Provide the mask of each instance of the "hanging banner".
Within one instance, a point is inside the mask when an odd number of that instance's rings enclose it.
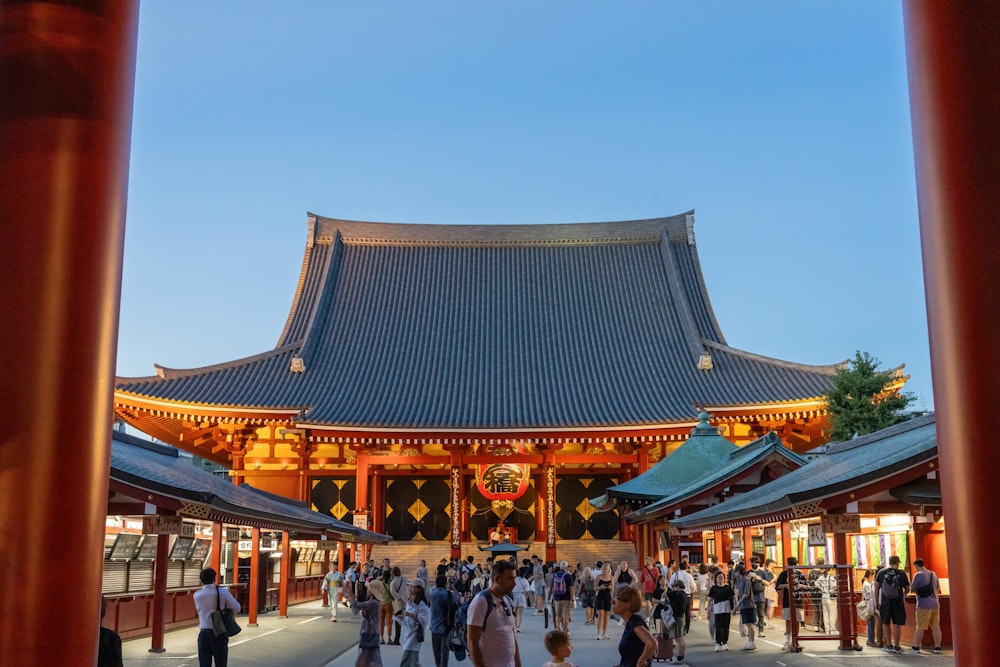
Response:
[[[516,500],[523,496],[529,485],[529,464],[509,461],[497,461],[489,464],[480,464],[476,466],[476,482],[477,488],[484,498],[491,501],[504,500]],[[510,443],[486,448],[486,453],[495,456],[509,456],[525,453],[522,448]]]

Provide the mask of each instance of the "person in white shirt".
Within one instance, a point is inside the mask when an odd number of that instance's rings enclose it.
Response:
[[[670,578],[667,588],[670,590],[674,588],[674,583],[678,582],[682,583],[687,600],[686,610],[683,621],[683,630],[686,635],[690,630],[690,624],[692,615],[693,597],[697,589],[697,585],[693,577],[688,571],[688,561],[682,560],[677,571]],[[678,618],[678,623],[682,620]]]
[[[466,633],[470,661],[474,667],[521,667],[521,663],[517,641],[514,633],[515,622],[512,601],[509,596],[515,585],[516,575],[513,564],[509,560],[501,559],[494,564],[492,583],[489,590],[474,597],[468,609]]]
[[[227,667],[228,659],[228,636],[215,636],[211,615],[217,609],[231,609],[236,613],[242,608],[227,588],[222,588],[216,585],[216,571],[212,568],[206,568],[199,573],[203,588],[193,594],[193,599],[199,620],[199,631],[197,642],[199,663],[199,667],[212,667],[213,659],[216,667]]]

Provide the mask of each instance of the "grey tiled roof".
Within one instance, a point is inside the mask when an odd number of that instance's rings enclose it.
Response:
[[[416,225],[354,222],[313,217],[298,289],[277,348],[254,357],[187,371],[163,369],[163,377],[119,378],[117,389],[123,393],[187,403],[250,408],[286,408],[302,411],[300,423],[365,428],[533,428],[641,426],[688,422],[701,406],[756,405],[819,397],[830,388],[835,366],[805,366],[750,354],[727,346],[711,308],[694,243],[692,214],[627,222],[554,225]],[[703,351],[711,354],[714,368],[700,371],[696,364]],[[290,371],[295,356],[304,360],[305,372]]]
[[[246,485],[236,486],[194,466],[189,460],[179,457],[176,449],[116,432],[112,435],[111,479],[139,490],[166,496],[206,509],[212,513],[232,518],[235,524],[241,519],[287,530],[297,529],[313,533],[334,532],[356,541],[371,542],[387,542],[389,537],[361,529],[310,509],[306,504],[259,490]]]
[[[699,424],[692,429],[690,437],[680,446],[644,473],[632,479],[607,489],[606,494],[609,499],[619,498],[630,501],[654,502],[682,487],[686,486],[693,480],[700,479],[725,464],[730,455],[738,451],[737,446],[719,434],[718,429],[708,424],[708,415],[702,412],[699,416]]]
[[[662,495],[657,501],[628,514],[629,521],[633,523],[653,515],[657,512],[686,500],[700,499],[709,489],[717,486],[723,481],[737,478],[762,460],[777,454],[799,467],[808,464],[807,459],[784,446],[777,434],[771,432],[729,454],[726,460],[719,461],[718,465],[699,477],[689,478],[686,484],[669,489],[666,495]]]
[[[886,429],[852,440],[828,445],[824,454],[813,459],[807,464],[765,485],[688,516],[673,520],[672,524],[682,529],[710,528],[730,522],[792,511],[797,506],[818,502],[827,497],[866,485],[931,460],[937,456],[937,436],[934,414],[918,417]]]

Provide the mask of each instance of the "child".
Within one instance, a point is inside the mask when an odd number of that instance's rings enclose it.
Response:
[[[567,662],[566,658],[572,654],[572,648],[570,642],[570,638],[568,634],[559,630],[554,630],[547,633],[544,639],[544,644],[546,649],[552,656],[552,660],[546,663],[541,667],[575,667],[572,663]]]

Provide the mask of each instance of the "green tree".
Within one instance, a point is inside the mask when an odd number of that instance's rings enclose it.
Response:
[[[825,396],[831,416],[831,436],[834,441],[848,440],[857,435],[864,435],[901,422],[907,418],[901,413],[916,399],[912,393],[904,393],[892,387],[898,382],[892,371],[879,371],[880,361],[868,353],[857,351],[854,359],[837,371],[833,379],[834,386]]]

